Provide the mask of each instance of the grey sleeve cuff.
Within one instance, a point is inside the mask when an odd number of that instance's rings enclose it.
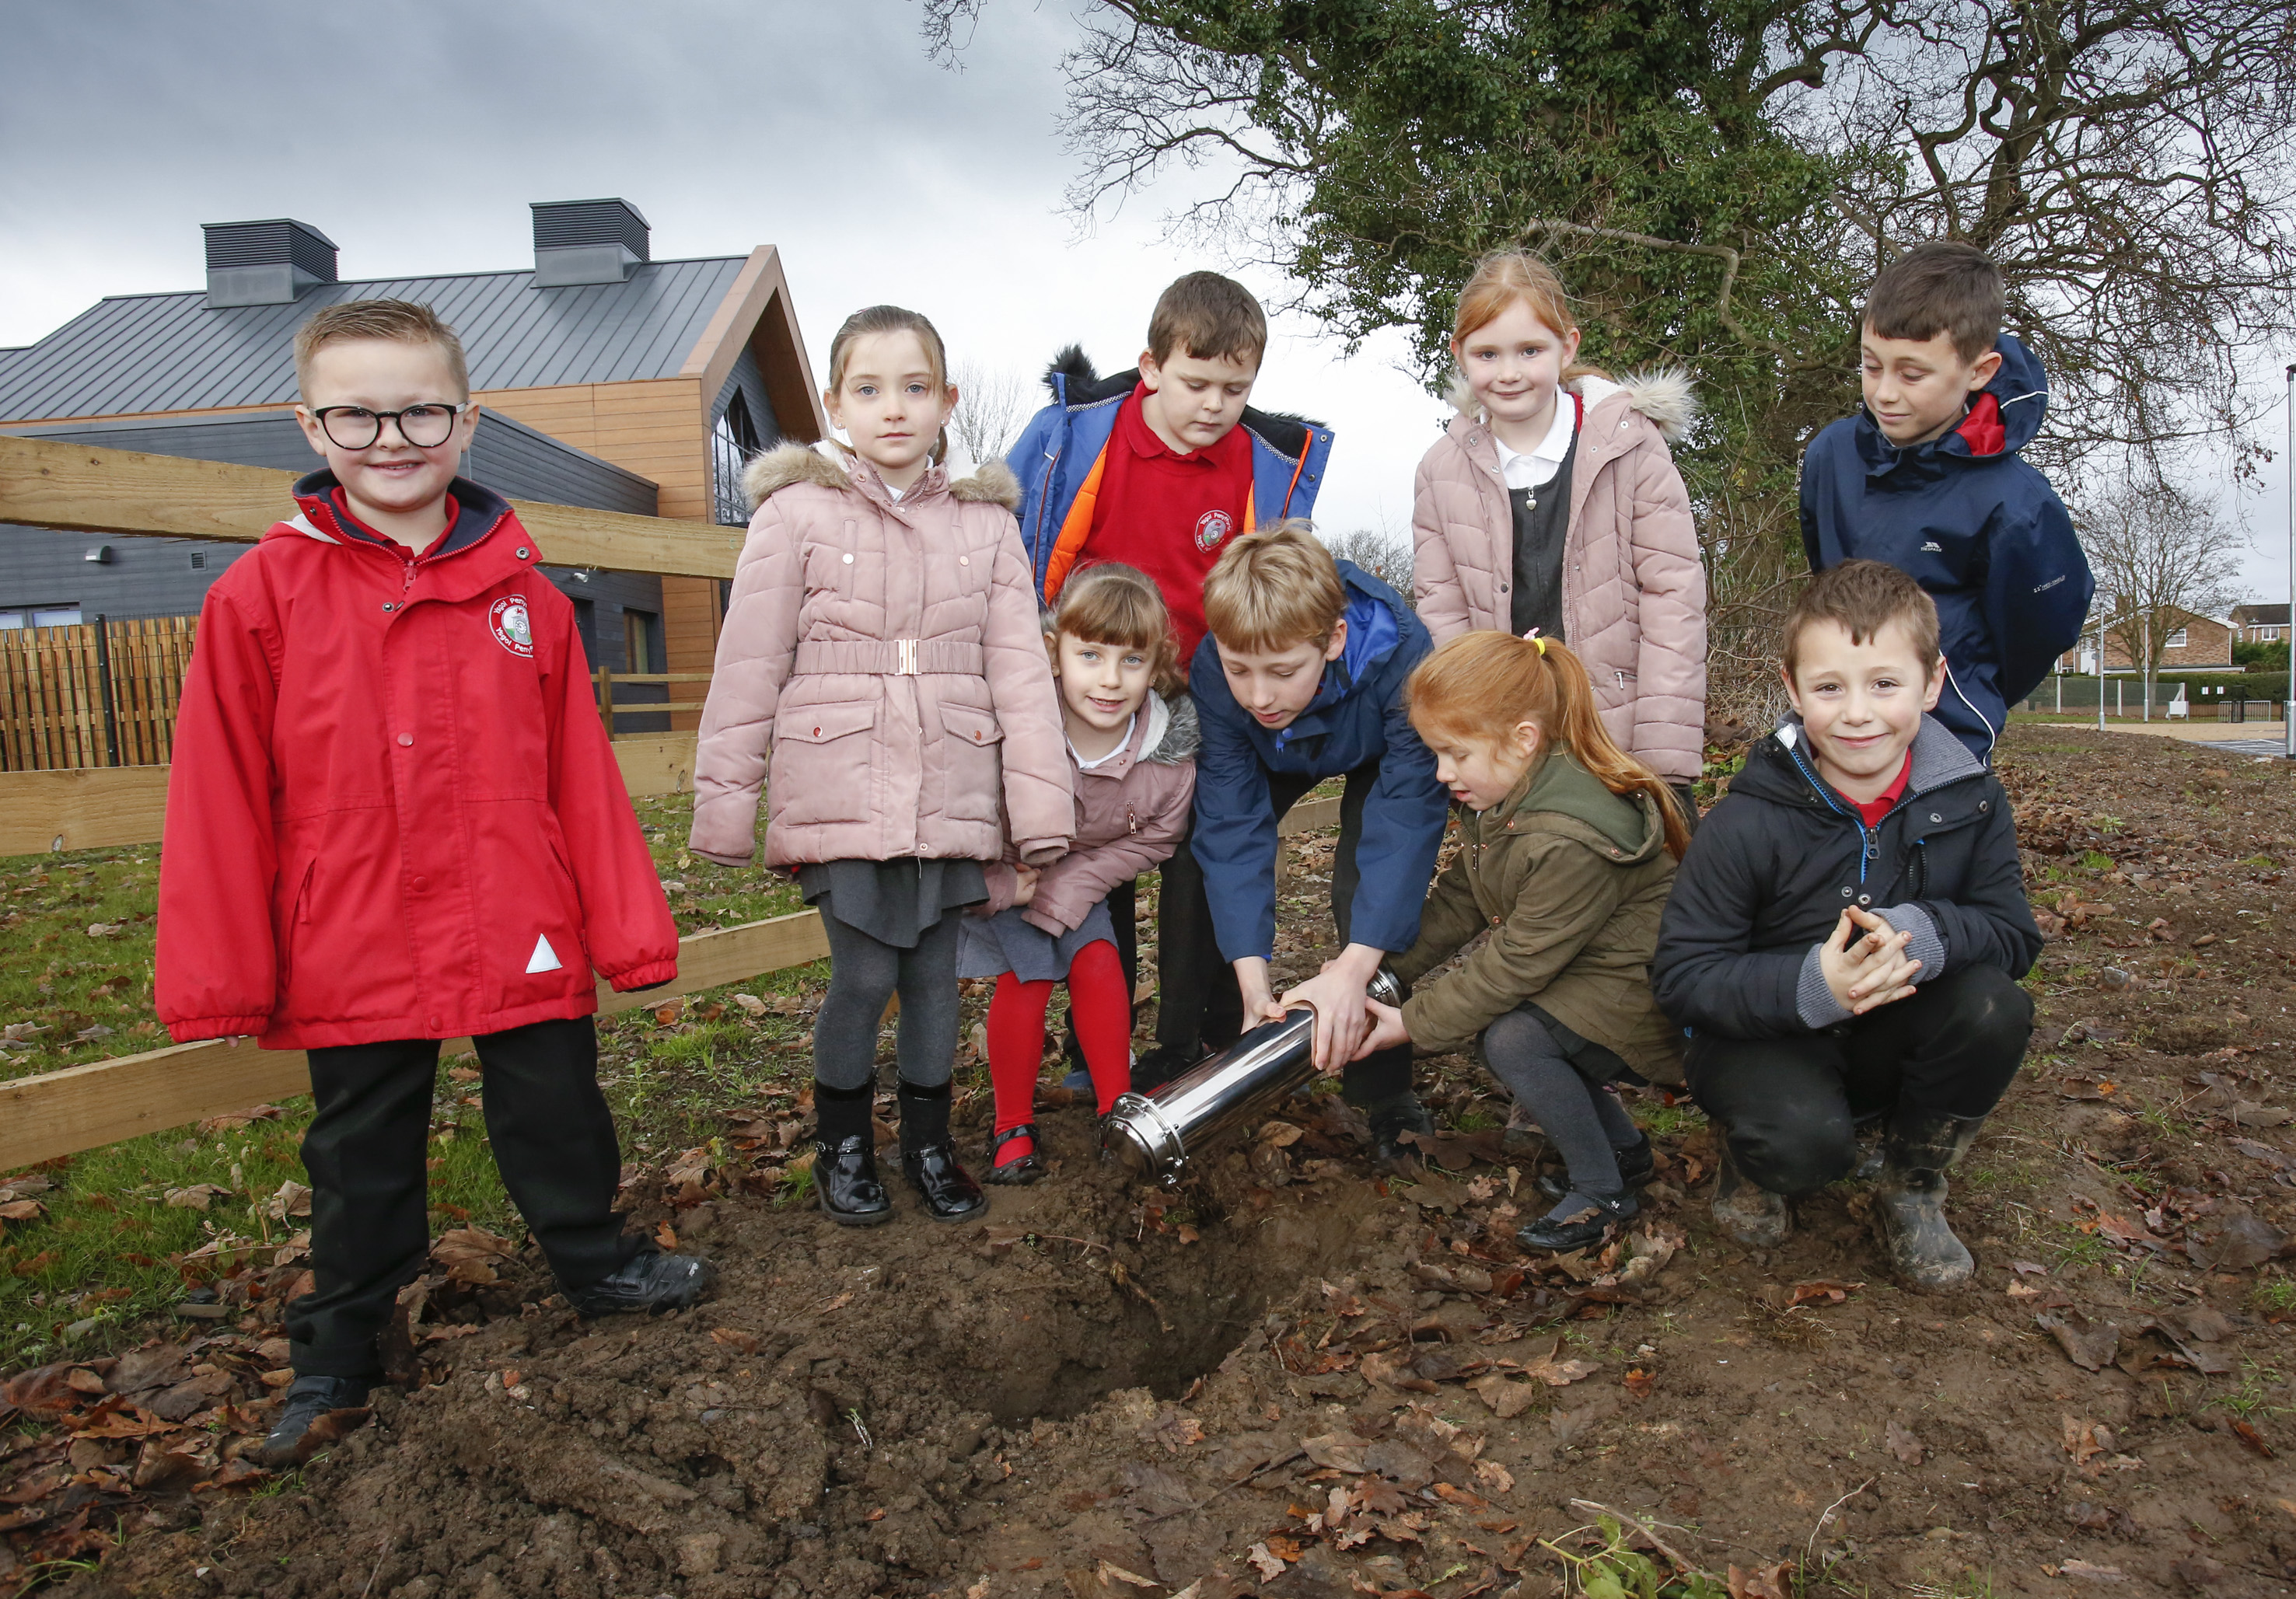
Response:
[[[1915,986],[1943,974],[1947,953],[1942,937],[1931,914],[1919,904],[1910,902],[1877,910],[1874,914],[1888,922],[1894,931],[1912,933],[1906,950],[1907,955],[1922,964],[1914,980]]]
[[[1815,1031],[1849,1019],[1852,1013],[1836,1001],[1824,974],[1821,960],[1822,945],[1812,945],[1801,966],[1795,990],[1797,1013],[1801,1021]]]

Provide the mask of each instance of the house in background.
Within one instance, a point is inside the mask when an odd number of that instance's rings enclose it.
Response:
[[[2162,647],[2155,674],[2233,669],[2232,647],[2237,632],[2232,621],[2205,617],[2182,609],[2174,611],[2175,623]],[[2094,676],[2098,669],[2095,655],[2096,631],[2092,624],[2075,647],[2059,659],[2058,671]],[[2118,631],[2106,631],[2104,670],[2109,674],[2136,671],[2128,644]]]
[[[206,290],[108,298],[34,345],[0,351],[0,431],[300,472],[319,466],[294,422],[293,333],[320,307],[352,299],[394,298],[430,303],[462,337],[482,420],[464,466],[470,476],[514,497],[733,524],[747,521],[737,482],[747,455],[784,439],[811,443],[828,431],[776,250],[762,245],[747,255],[654,261],[646,219],[622,199],[533,204],[534,263],[511,271],[340,282],[335,245],[315,227],[291,219],[208,226]],[[212,579],[249,546],[181,539],[102,540],[45,529],[0,526],[0,627],[196,612]],[[708,671],[712,662],[726,586],[714,579],[545,569],[575,603],[592,663],[619,671]],[[619,732],[644,732],[644,718],[623,718]]]
[[[2233,608],[2230,618],[2240,643],[2274,643],[2289,637],[2290,607],[2285,602],[2276,604],[2245,604]]]

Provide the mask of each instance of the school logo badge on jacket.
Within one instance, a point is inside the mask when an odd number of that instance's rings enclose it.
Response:
[[[1216,509],[1204,513],[1197,521],[1194,537],[1199,550],[1210,551],[1222,543],[1232,530],[1233,520],[1226,511]]]
[[[529,659],[533,653],[533,635],[529,613],[525,595],[514,594],[495,600],[490,611],[490,626],[496,641],[514,655]]]

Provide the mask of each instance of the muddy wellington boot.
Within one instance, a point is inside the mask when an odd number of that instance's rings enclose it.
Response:
[[[1712,1209],[1713,1219],[1727,1237],[1747,1249],[1769,1250],[1780,1246],[1791,1233],[1792,1223],[1786,1198],[1759,1187],[1739,1170],[1725,1138]]]
[[[1872,1193],[1874,1224],[1893,1269],[1908,1286],[1923,1291],[1952,1289],[1968,1282],[1975,1270],[1973,1259],[1946,1221],[1943,1206],[1949,1190],[1945,1173],[1965,1155],[1984,1119],[1958,1118],[1936,1112],[1904,1111],[1893,1116],[1885,1142],[1882,1170]]]

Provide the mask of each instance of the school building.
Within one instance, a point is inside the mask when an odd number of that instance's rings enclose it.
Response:
[[[828,430],[777,251],[767,244],[741,256],[654,259],[649,224],[635,205],[619,198],[532,204],[533,260],[510,270],[386,279],[340,279],[337,247],[315,226],[286,218],[205,226],[205,288],[107,298],[33,345],[0,351],[0,432],[302,472],[322,466],[294,422],[293,333],[320,307],[355,299],[393,298],[430,303],[462,337],[481,417],[463,472],[510,497],[737,525],[747,521],[737,482],[747,456],[784,439],[811,443]],[[249,545],[157,537],[114,540],[0,524],[0,630],[197,613],[208,586]],[[619,672],[708,671],[728,586],[717,580],[545,568],[574,603],[591,665]],[[620,718],[621,734],[693,727],[698,715]],[[682,698],[635,685],[617,700]]]

